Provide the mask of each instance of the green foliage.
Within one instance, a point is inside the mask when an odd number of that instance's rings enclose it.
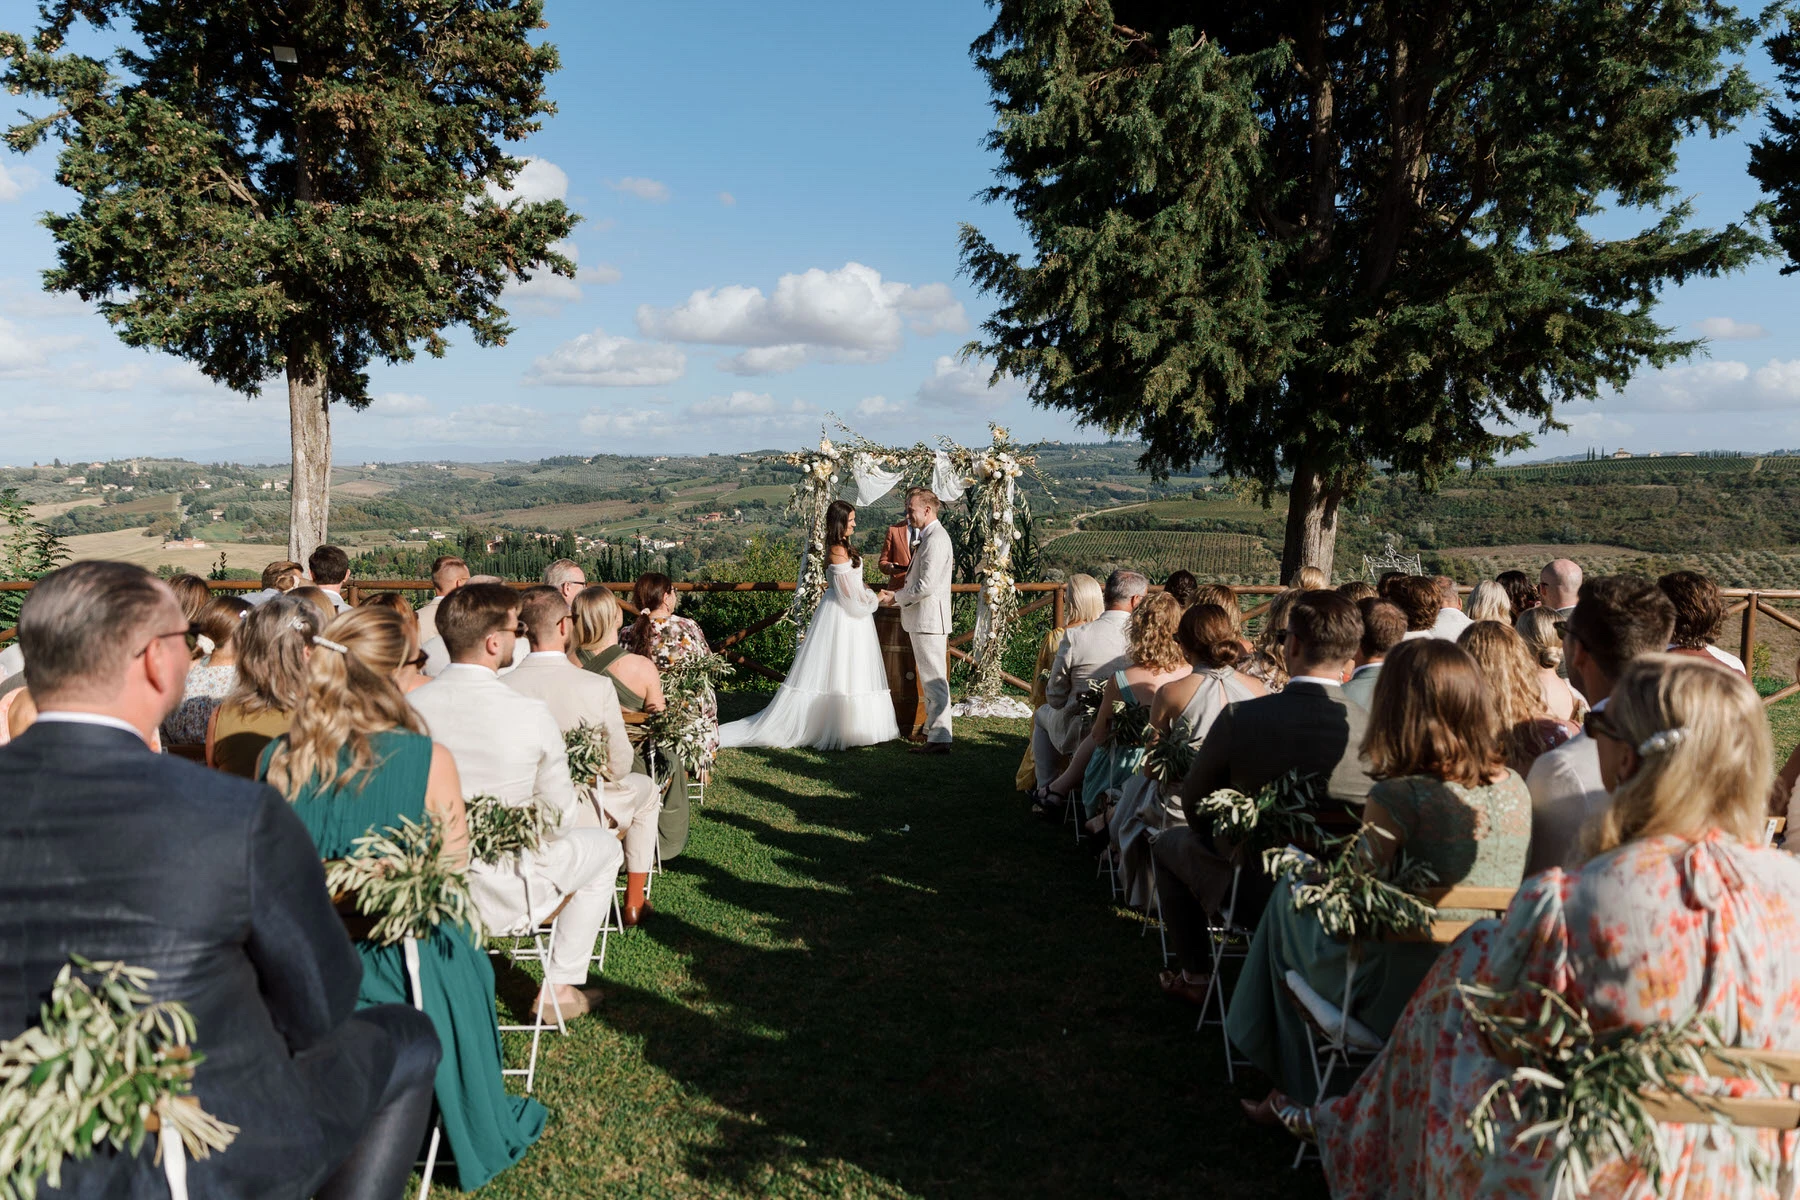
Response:
[[[513,854],[535,852],[541,845],[544,837],[558,825],[560,818],[538,799],[519,805],[508,804],[493,796],[484,794],[469,798],[465,803],[471,862],[499,863]]]
[[[355,892],[358,913],[377,919],[368,939],[376,945],[391,946],[407,937],[426,938],[441,924],[461,925],[479,938],[480,922],[462,870],[445,865],[443,824],[429,814],[419,824],[403,816],[398,827],[389,827],[378,833],[373,830],[354,840],[352,855],[327,864],[326,883],[333,895]]]
[[[1112,702],[1108,730],[1108,741],[1113,747],[1138,748],[1146,746],[1152,735],[1149,708],[1126,697]]]
[[[1303,775],[1296,769],[1269,783],[1254,797],[1225,787],[1193,802],[1197,815],[1211,818],[1213,833],[1242,846],[1247,856],[1293,843],[1316,844],[1321,840],[1314,812],[1324,795],[1324,782],[1315,776]]]
[[[205,1112],[190,1096],[194,1069],[203,1059],[191,1049],[196,1030],[191,1014],[177,1001],[155,1002],[145,987],[156,973],[116,962],[92,962],[74,955],[56,976],[37,1022],[0,1047],[0,1200],[33,1200],[41,1182],[60,1189],[62,1164],[91,1158],[100,1145],[135,1156],[146,1140],[150,1116],[178,1132],[187,1155],[198,1160],[229,1147],[238,1130]]]
[[[1192,768],[1196,747],[1193,730],[1184,718],[1177,718],[1167,731],[1155,736],[1147,747],[1143,762],[1143,769],[1147,776],[1161,784],[1165,792],[1179,784]]]
[[[1083,570],[1103,576],[1116,565],[1140,568],[1158,579],[1183,568],[1209,581],[1258,581],[1273,574],[1279,564],[1267,551],[1260,536],[1225,533],[1149,532],[1081,532],[1054,539],[1041,550],[1044,559],[1070,570]],[[1084,530],[1099,520],[1084,521]]]
[[[715,693],[718,683],[731,676],[735,669],[721,654],[685,656],[660,668],[666,708],[652,715],[647,723],[648,735],[657,752],[681,762],[689,772],[696,772],[710,762],[708,741],[715,725],[706,712],[707,702]]]
[[[1787,274],[1800,270],[1800,112],[1793,107],[1800,101],[1800,28],[1793,8],[1782,13],[1782,27],[1767,41],[1766,49],[1777,70],[1779,83],[1789,107],[1767,106],[1768,132],[1752,146],[1748,170],[1771,199],[1771,234],[1788,258],[1782,273]]]
[[[0,580],[18,581],[39,579],[68,561],[70,552],[59,536],[48,525],[31,521],[28,507],[15,487],[0,490],[0,572]],[[10,626],[16,623],[26,592],[0,592],[0,625]]]
[[[1757,1080],[1767,1092],[1779,1092],[1765,1069],[1733,1059],[1722,1042],[1717,1022],[1696,1012],[1671,1025],[1596,1033],[1586,1011],[1555,991],[1533,981],[1510,993],[1459,982],[1458,986],[1468,1018],[1501,1061],[1520,1064],[1486,1091],[1466,1121],[1478,1150],[1487,1156],[1499,1152],[1499,1112],[1523,1126],[1512,1144],[1521,1148],[1546,1147],[1552,1152],[1554,1200],[1568,1200],[1585,1195],[1595,1166],[1622,1157],[1646,1172],[1650,1194],[1662,1195],[1664,1179],[1674,1165],[1662,1126],[1644,1108],[1645,1091],[1693,1092],[1683,1084],[1686,1077],[1708,1078],[1708,1051],[1742,1077]],[[1747,1168],[1764,1175],[1769,1165],[1756,1160],[1750,1139],[1740,1139],[1736,1149]],[[1719,1113],[1714,1136],[1733,1137],[1729,1121]]]
[[[788,610],[789,597],[779,592],[692,593],[682,597],[682,612],[700,625],[710,645],[717,646],[734,633]],[[700,572],[704,580],[724,582],[793,581],[799,573],[799,552],[794,542],[757,534],[734,561],[712,565]],[[732,646],[730,651],[784,673],[791,663],[796,649],[796,627],[784,620]],[[730,686],[739,691],[773,691],[777,684],[755,673],[746,671],[731,677]]]
[[[610,739],[606,727],[583,721],[563,734],[571,778],[579,787],[596,788],[603,783],[610,768]]]
[[[1652,319],[1660,287],[1738,269],[1767,249],[1749,226],[1694,230],[1671,185],[1680,138],[1731,129],[1761,98],[1742,65],[1725,65],[1752,45],[1760,23],[1712,0],[1683,0],[1659,6],[1655,21],[1607,0],[1528,0],[1400,6],[1163,6],[999,0],[993,25],[971,48],[994,93],[999,183],[987,192],[1022,224],[1032,254],[1003,251],[971,226],[961,233],[964,267],[997,304],[974,349],[1028,383],[1033,401],[1144,439],[1143,465],[1160,471],[1216,455],[1226,471],[1272,490],[1292,477],[1284,569],[1335,536],[1338,504],[1359,492],[1377,462],[1433,483],[1462,460],[1486,461],[1529,443],[1529,428],[1556,427],[1556,405],[1624,385],[1639,365],[1663,366],[1696,350]],[[1592,222],[1607,201],[1644,213],[1645,226],[1631,237],[1596,238]]]
[[[1350,837],[1325,842],[1326,855],[1316,858],[1289,845],[1264,851],[1263,869],[1270,878],[1291,877],[1296,911],[1313,912],[1327,936],[1339,940],[1378,938],[1390,934],[1422,933],[1430,929],[1436,909],[1418,895],[1438,880],[1433,868],[1398,849],[1384,869],[1376,870]],[[1365,827],[1361,836],[1392,836],[1372,827]]]

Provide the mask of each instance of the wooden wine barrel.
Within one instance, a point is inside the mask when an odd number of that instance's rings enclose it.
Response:
[[[874,616],[898,726],[902,736],[914,741],[922,740],[926,726],[926,708],[918,682],[916,666],[909,636],[903,628],[899,609],[891,607],[876,609]]]

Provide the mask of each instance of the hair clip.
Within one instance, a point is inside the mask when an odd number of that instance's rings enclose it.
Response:
[[[349,648],[339,643],[316,635],[311,639],[315,645],[347,655]]]
[[[1670,750],[1685,740],[1686,732],[1683,728],[1674,728],[1655,732],[1638,744],[1637,751],[1640,756],[1646,756]]]

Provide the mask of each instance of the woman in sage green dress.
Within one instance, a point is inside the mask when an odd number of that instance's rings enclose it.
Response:
[[[627,713],[657,713],[666,708],[659,673],[652,659],[630,652],[620,641],[623,610],[610,589],[595,585],[578,594],[573,605],[577,665],[608,679],[614,685],[622,710]],[[690,821],[687,771],[680,761],[668,755],[658,755],[657,777],[664,790],[659,819],[658,856],[665,862],[679,855],[686,846]],[[643,754],[645,726],[631,723],[627,728],[635,749],[631,772],[649,775]]]
[[[1364,854],[1375,868],[1385,867],[1400,851],[1432,868],[1439,889],[1457,885],[1515,889],[1523,879],[1531,831],[1531,800],[1524,782],[1505,763],[1505,745],[1486,682],[1473,658],[1451,641],[1418,638],[1397,646],[1388,655],[1378,678],[1363,748],[1376,782],[1365,804],[1363,838],[1344,852]],[[1305,1024],[1283,989],[1287,971],[1296,970],[1317,993],[1335,1005],[1343,1000],[1350,947],[1327,936],[1313,913],[1296,910],[1290,881],[1281,882],[1260,920],[1227,1013],[1226,1032],[1234,1045],[1300,1104],[1317,1099]],[[1431,943],[1375,940],[1360,944],[1350,1014],[1384,1040],[1442,949]],[[1253,1119],[1274,1121],[1270,1099],[1250,1108]],[[1486,914],[1439,909],[1442,919],[1474,919]],[[1355,1079],[1342,1071],[1335,1078],[1346,1089]]]
[[[339,615],[318,639],[308,665],[305,689],[289,732],[263,754],[261,775],[288,797],[326,860],[351,855],[358,836],[432,816],[444,825],[446,863],[467,866],[467,834],[458,776],[450,752],[432,743],[392,678],[414,654],[410,631],[396,612],[368,606]],[[534,1099],[507,1093],[503,1082],[493,969],[481,941],[465,928],[442,923],[419,943],[422,1002],[443,1047],[434,1091],[461,1190],[475,1190],[520,1159],[542,1133],[547,1111]],[[363,964],[359,1006],[412,1002],[402,944],[382,947],[361,940],[356,945]]]

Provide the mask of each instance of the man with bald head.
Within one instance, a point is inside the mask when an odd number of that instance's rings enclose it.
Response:
[[[1583,571],[1579,564],[1567,558],[1559,558],[1546,565],[1540,574],[1539,593],[1541,602],[1558,613],[1564,619],[1568,618],[1577,602],[1583,581]]]
[[[430,1019],[407,1005],[356,1008],[363,967],[332,904],[316,846],[285,800],[271,788],[150,751],[150,737],[182,698],[188,667],[188,624],[170,587],[136,565],[82,561],[42,578],[25,602],[17,628],[38,720],[0,752],[0,1040],[35,1025],[51,982],[74,956],[153,970],[146,987],[156,1000],[183,1003],[195,1021],[195,1095],[209,1113],[240,1129],[228,1151],[186,1166],[192,1197],[347,1198],[401,1193],[426,1130],[440,1050]],[[86,1161],[64,1163],[60,1194],[89,1197],[163,1194],[163,1174],[151,1138],[135,1153],[102,1146]]]

